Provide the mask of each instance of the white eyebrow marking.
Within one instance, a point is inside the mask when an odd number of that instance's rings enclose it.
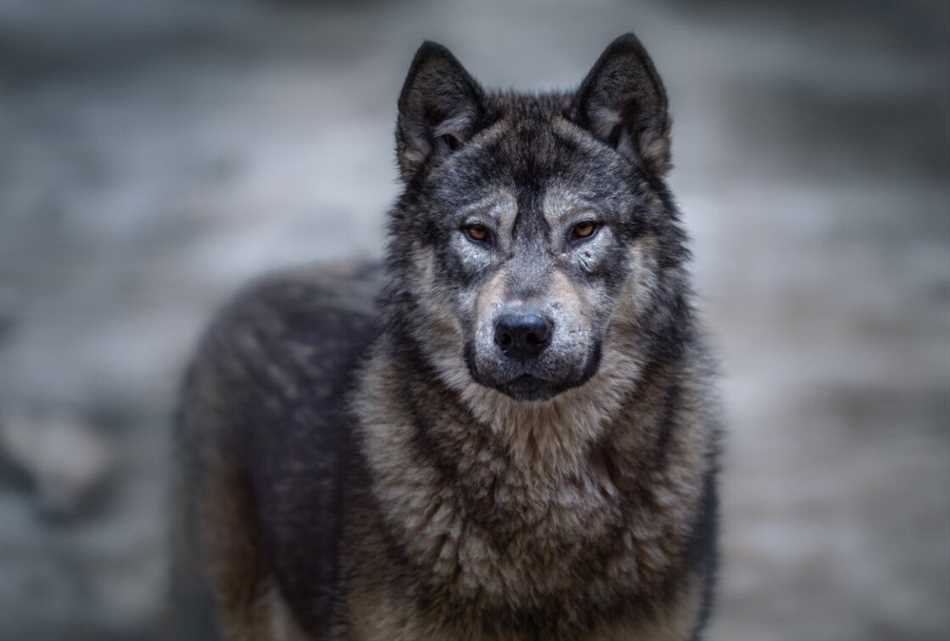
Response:
[[[555,182],[546,188],[542,201],[543,214],[553,236],[550,242],[556,242],[557,237],[561,234],[564,223],[575,217],[579,222],[582,218],[580,214],[595,210],[594,206],[584,199],[579,197],[570,190]]]
[[[507,238],[510,234],[518,209],[516,197],[506,189],[496,189],[485,196],[461,208],[459,214],[464,218],[476,215],[489,218],[497,227],[497,233]]]

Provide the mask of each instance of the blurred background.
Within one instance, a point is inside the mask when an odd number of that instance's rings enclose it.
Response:
[[[445,43],[486,86],[542,90],[576,85],[611,38],[632,29],[644,40],[668,86],[675,123],[673,187],[694,240],[694,272],[713,343],[722,355],[729,430],[724,466],[723,568],[719,603],[708,638],[715,641],[943,641],[950,636],[950,4],[944,0],[864,1],[679,0],[540,2],[409,0],[334,2],[209,0],[0,0],[0,641],[156,640],[166,581],[170,418],[182,366],[211,311],[248,278],[276,267],[309,261],[380,255],[385,210],[398,191],[391,143],[397,93],[414,50],[425,37]]]

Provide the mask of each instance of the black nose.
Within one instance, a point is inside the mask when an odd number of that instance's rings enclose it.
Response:
[[[532,312],[508,312],[500,316],[496,322],[495,329],[495,341],[505,354],[512,358],[523,360],[536,357],[547,347],[550,342],[552,330],[552,323],[542,315]]]

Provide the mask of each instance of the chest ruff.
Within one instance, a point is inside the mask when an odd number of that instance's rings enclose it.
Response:
[[[419,387],[388,370],[382,361],[368,367],[362,396],[368,401],[359,407],[362,448],[372,480],[371,494],[394,559],[404,567],[394,575],[414,577],[404,582],[403,597],[436,626],[461,621],[486,633],[482,638],[506,638],[505,630],[548,630],[551,638],[564,638],[598,629],[607,621],[655,619],[658,603],[682,602],[688,540],[700,494],[703,451],[688,439],[692,430],[678,430],[661,445],[674,455],[656,459],[657,418],[635,406],[660,390],[641,390],[613,420],[602,422],[594,438],[568,439],[569,426],[551,423],[561,412],[510,417],[516,424],[494,425],[478,421],[448,393],[430,384]],[[637,425],[623,423],[628,411],[639,411],[642,421]],[[507,437],[521,429],[522,443],[514,443]]]

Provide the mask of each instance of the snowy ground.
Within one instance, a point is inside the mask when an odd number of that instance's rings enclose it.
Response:
[[[383,213],[396,191],[391,139],[396,95],[413,50],[424,37],[443,41],[487,85],[537,89],[574,85],[613,36],[630,29],[642,36],[668,83],[675,120],[675,187],[695,242],[695,272],[714,341],[723,357],[730,428],[724,475],[724,562],[721,598],[709,639],[727,641],[939,640],[950,632],[950,139],[950,10],[945,2],[799,2],[540,2],[300,2],[61,0],[0,1],[0,641],[151,640],[164,586],[168,423],[177,377],[198,330],[218,303],[249,276],[286,263],[380,253]]]

